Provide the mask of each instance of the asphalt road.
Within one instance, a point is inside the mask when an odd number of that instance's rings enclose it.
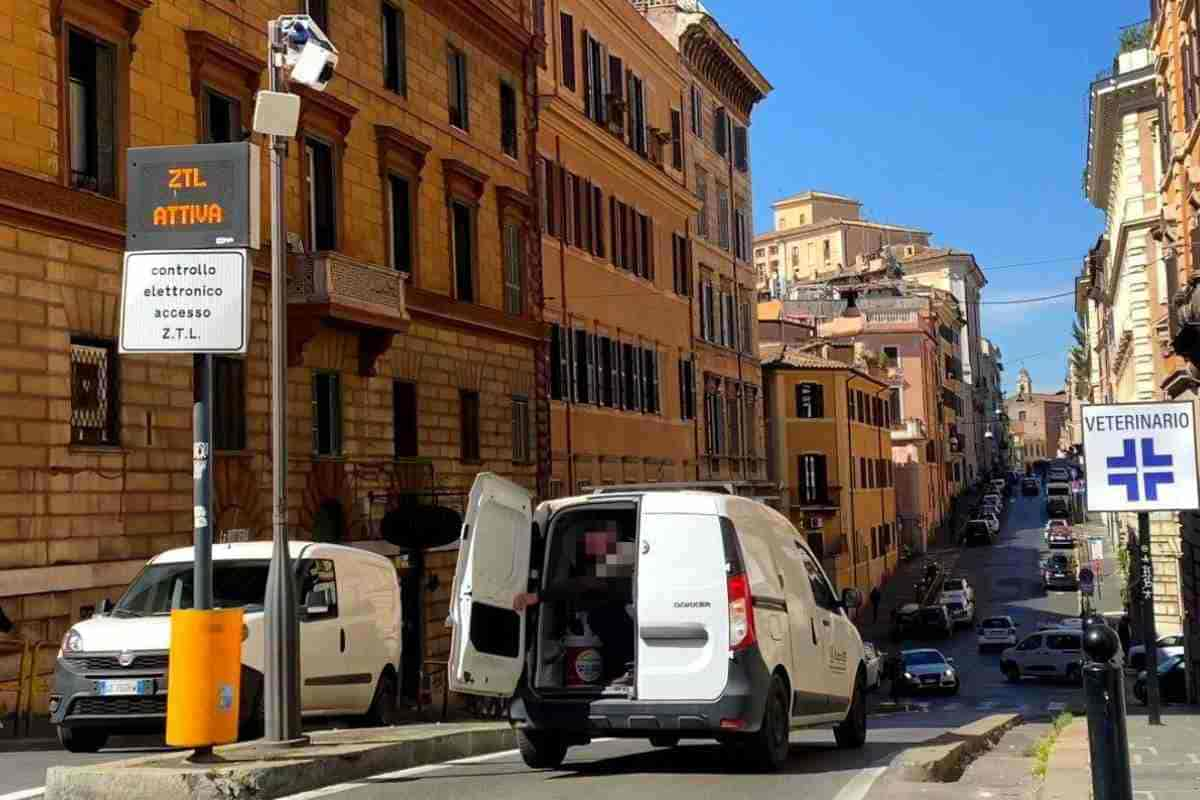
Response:
[[[951,640],[926,642],[904,641],[901,646],[935,646],[954,658],[963,680],[960,694],[953,697],[914,698],[920,710],[871,717],[866,748],[848,752],[835,749],[831,730],[799,731],[792,736],[792,755],[787,769],[776,775],[745,774],[727,760],[715,743],[689,743],[662,751],[638,741],[606,740],[572,750],[560,771],[536,771],[526,768],[515,752],[439,766],[414,769],[305,795],[305,800],[334,795],[341,800],[383,800],[401,789],[409,798],[447,798],[541,797],[606,798],[616,793],[654,794],[658,800],[691,800],[698,790],[718,789],[726,797],[757,796],[802,787],[804,795],[835,800],[860,800],[889,761],[905,748],[992,713],[1012,711],[1031,717],[1052,715],[1080,696],[1080,689],[1068,685],[1036,682],[1007,683],[1000,671],[998,653],[978,654],[974,628],[960,630]],[[1076,616],[1079,602],[1075,592],[1043,593],[1038,575],[1044,520],[1043,499],[1015,497],[1010,504],[998,543],[964,550],[955,569],[974,584],[979,614],[1009,613],[1029,632],[1043,616]],[[107,751],[95,756],[77,756],[57,750],[0,753],[0,800],[11,800],[43,785],[46,766],[81,765],[146,753],[153,743],[137,743],[140,747]]]

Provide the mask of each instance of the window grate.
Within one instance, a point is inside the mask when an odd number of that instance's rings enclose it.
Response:
[[[72,392],[71,444],[114,446],[119,445],[119,405],[116,348],[112,342],[75,340],[71,345],[71,370]]]

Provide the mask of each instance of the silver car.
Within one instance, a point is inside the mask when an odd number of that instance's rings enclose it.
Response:
[[[899,678],[901,687],[909,692],[928,691],[939,691],[955,695],[959,690],[959,677],[952,658],[948,658],[937,649],[927,648],[902,651],[903,671]]]

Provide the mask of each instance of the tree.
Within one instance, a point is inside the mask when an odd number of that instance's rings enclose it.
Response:
[[[1069,350],[1069,361],[1074,379],[1076,397],[1081,400],[1087,399],[1089,395],[1091,372],[1091,350],[1088,343],[1086,334],[1078,319],[1073,322],[1072,335],[1076,344]]]

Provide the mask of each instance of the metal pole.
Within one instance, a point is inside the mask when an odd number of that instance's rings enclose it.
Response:
[[[1133,794],[1126,726],[1123,677],[1121,669],[1108,661],[1087,663],[1083,669],[1086,701],[1093,794],[1095,800],[1132,800]]]
[[[194,566],[193,609],[210,610],[213,606],[212,558],[213,531],[211,517],[211,493],[212,481],[210,465],[213,385],[212,354],[193,354],[194,390],[193,395],[193,466]]]
[[[1147,693],[1149,712],[1148,721],[1150,725],[1161,725],[1161,706],[1158,673],[1157,640],[1153,595],[1153,569],[1151,555],[1150,524],[1149,512],[1138,512],[1141,605],[1143,616],[1143,636],[1145,649],[1147,677]]]
[[[286,280],[284,173],[287,153],[287,140],[282,137],[270,136],[271,184],[271,364],[272,492],[273,548],[267,584],[265,607],[265,658],[264,705],[266,738],[273,743],[295,745],[308,743],[302,735],[299,702],[299,632],[296,595],[287,535],[287,462],[286,387]],[[278,91],[282,83],[279,27],[273,20],[268,27],[269,85],[270,91]]]

